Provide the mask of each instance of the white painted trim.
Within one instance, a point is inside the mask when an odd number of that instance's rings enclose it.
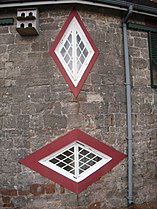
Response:
[[[77,4],[93,6],[98,6],[98,7],[114,9],[122,11],[128,11],[128,8],[125,8],[121,6],[108,5],[108,4],[92,2],[87,1],[73,0],[65,0],[63,1],[47,1],[35,2],[19,3],[2,4],[0,4],[0,8],[8,8],[19,7],[36,6],[51,5],[68,4]],[[139,11],[134,9],[133,12],[134,13],[142,15],[150,16],[155,17],[157,17],[157,15],[150,12],[144,11],[146,12]]]
[[[115,6],[102,3],[103,4],[99,3],[96,3],[87,1],[73,0],[64,0],[60,1],[45,1],[35,2],[19,3],[2,4],[1,3],[0,8],[4,8],[8,7],[12,8],[13,7],[18,7],[35,6],[50,5],[67,4],[78,4],[89,5],[94,6],[105,7],[115,9],[126,11],[129,9],[125,8],[122,8],[118,6]]]
[[[74,16],[67,28],[61,39],[56,47],[55,52],[58,58],[62,64],[65,70],[75,87],[77,87],[77,86],[80,81],[90,62],[94,54],[94,50],[91,45],[86,36],[79,23],[75,17]],[[70,34],[72,34],[72,44],[71,42],[72,50],[72,69],[70,69],[64,58],[61,54],[60,52],[64,47],[65,49],[64,45]],[[81,40],[88,52],[88,53],[87,57],[85,57],[84,61],[79,70],[79,72],[78,73],[77,57],[78,59],[77,53],[77,49],[80,47],[78,46],[77,48],[76,32],[77,32],[80,37]],[[82,55],[82,50],[81,53]]]
[[[112,158],[97,150],[79,141],[76,141],[74,142],[51,154],[40,160],[39,163],[59,173],[76,182],[79,182],[83,180],[96,171],[103,166],[109,162]],[[75,175],[74,175],[71,173],[50,162],[50,160],[56,157],[66,151],[67,151],[72,148],[73,146],[74,148],[74,163]],[[91,167],[79,174],[79,154],[78,150],[79,147],[101,158],[101,160],[93,165]]]

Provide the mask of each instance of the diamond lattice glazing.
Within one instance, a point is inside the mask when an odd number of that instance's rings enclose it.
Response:
[[[62,136],[22,159],[19,162],[25,165],[44,176],[75,192],[78,193],[82,191],[95,181],[99,179],[101,176],[109,171],[115,166],[123,159],[126,157],[124,154],[103,143],[91,136],[85,133],[78,129],[75,129]]]
[[[77,182],[81,181],[89,175],[94,172],[101,167],[111,160],[111,157],[108,156],[103,153],[97,151],[91,147],[88,146],[78,141],[75,142],[54,153],[39,161],[42,164],[60,173],[68,178],[69,178]]]
[[[74,95],[77,96],[92,67],[98,55],[98,51],[94,43],[86,29],[77,12],[76,11],[72,11],[55,41],[50,50],[50,52],[52,56],[56,62],[60,70],[70,87]]]

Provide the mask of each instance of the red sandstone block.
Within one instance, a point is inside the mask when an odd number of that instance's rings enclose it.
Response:
[[[61,194],[65,193],[65,188],[62,186],[60,186],[60,192]]]
[[[3,202],[3,207],[6,208],[6,207],[9,208],[13,208],[14,206],[14,204],[10,202],[10,198],[8,197],[3,196],[2,198]]]
[[[10,203],[10,197],[4,196],[2,196],[2,199],[3,203],[8,204]]]
[[[15,189],[1,189],[1,193],[2,195],[11,196],[17,196],[17,190]]]
[[[96,202],[92,204],[87,208],[90,209],[100,209],[100,202]]]
[[[6,207],[9,208],[13,208],[15,206],[11,203],[7,204],[4,204],[3,207],[6,208]]]
[[[25,196],[30,194],[30,191],[29,190],[25,191],[20,190],[18,193],[20,194],[18,195]]]
[[[45,193],[45,190],[44,185],[40,184],[33,184],[31,187],[31,193],[35,196],[37,196]]]
[[[55,193],[55,185],[53,184],[46,184],[45,186],[45,190],[46,194],[51,194]]]

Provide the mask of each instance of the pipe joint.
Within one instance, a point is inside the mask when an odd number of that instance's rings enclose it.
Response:
[[[127,16],[124,18],[123,23],[127,23],[129,19],[133,12],[133,5],[130,5],[129,7]]]
[[[132,141],[134,139],[126,137],[127,140]]]

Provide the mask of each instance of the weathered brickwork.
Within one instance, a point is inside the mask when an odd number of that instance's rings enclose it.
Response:
[[[112,11],[75,6],[100,53],[78,97],[74,97],[49,52],[51,46],[73,7],[69,6],[52,6],[39,8],[40,18],[39,36],[22,37],[16,31],[16,23],[12,26],[0,26],[0,145],[1,149],[0,156],[1,169],[0,180],[1,189],[0,208],[9,209],[108,209],[127,207],[127,160],[124,160],[109,172],[78,195],[22,165],[17,162],[24,157],[74,128],[78,128],[86,132],[127,155],[127,130],[125,84],[123,41],[121,22],[121,13]],[[133,31],[129,30],[129,47],[132,84],[133,148],[133,181],[134,185],[133,192],[135,203],[140,205],[145,202],[152,202],[157,200],[157,164],[156,160],[157,154],[157,94],[150,86],[150,79],[148,47],[148,38],[146,32]],[[16,17],[16,9],[0,10],[0,17]]]

